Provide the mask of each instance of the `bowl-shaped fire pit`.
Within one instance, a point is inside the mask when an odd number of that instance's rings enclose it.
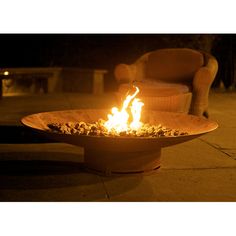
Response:
[[[117,137],[103,136],[77,135],[54,133],[49,131],[48,124],[54,123],[78,122],[83,121],[89,123],[96,122],[99,118],[106,119],[109,110],[89,109],[82,109],[80,110],[72,110],[48,112],[40,113],[27,116],[22,119],[22,123],[26,126],[46,136],[51,139],[84,147],[84,162],[87,168],[102,174],[129,174],[150,172],[159,168],[160,164],[161,148],[188,141],[206,133],[212,131],[218,127],[216,122],[195,116],[178,113],[153,111],[143,112],[142,117],[142,122],[154,125],[161,124],[172,129],[176,129],[184,131],[188,133],[187,135],[164,137],[133,137],[121,136]]]

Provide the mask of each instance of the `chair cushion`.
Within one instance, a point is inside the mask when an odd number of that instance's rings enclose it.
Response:
[[[167,83],[156,81],[145,80],[145,82],[136,82],[135,85],[136,86],[140,89],[139,95],[141,96],[158,97],[175,96],[175,95],[187,93],[191,91],[191,90],[190,86],[184,85],[186,84]],[[121,84],[119,88],[119,93],[125,94],[129,91],[130,87],[130,84]]]
[[[146,77],[159,80],[175,82],[191,80],[196,72],[204,63],[204,59],[203,54],[199,52],[191,49],[184,49],[165,49],[157,50],[149,54],[146,66]]]

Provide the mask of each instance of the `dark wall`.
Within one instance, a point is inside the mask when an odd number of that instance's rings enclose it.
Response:
[[[0,34],[1,53],[0,58],[0,67],[35,67],[60,66],[106,69],[110,71],[105,80],[109,81],[109,87],[114,82],[113,71],[116,64],[121,63],[132,63],[140,56],[146,52],[160,48],[171,47],[187,47],[196,49],[200,49],[211,52],[214,44],[219,35],[212,35],[182,34],[180,35],[172,34],[167,35],[161,34],[78,34],[9,34]]]
[[[0,39],[1,50],[0,65],[2,67],[9,67],[42,66],[77,66],[94,68],[95,67],[101,67],[109,69],[114,63],[123,62],[123,61],[129,63],[145,52],[156,49],[166,47],[177,47],[186,46],[194,48],[206,48],[211,40],[212,35],[161,35],[157,34],[151,35],[126,35],[122,34],[116,35],[102,34],[98,35],[90,34],[83,34],[61,35],[33,34],[18,35],[14,34],[8,35],[1,34]]]

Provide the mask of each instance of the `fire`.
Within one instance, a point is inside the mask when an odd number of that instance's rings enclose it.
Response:
[[[183,135],[188,135],[188,133],[183,131],[166,127],[160,124],[154,125],[147,123],[143,124],[141,121],[141,116],[142,108],[144,104],[135,96],[139,93],[139,88],[135,86],[136,91],[133,94],[126,97],[120,110],[116,107],[111,108],[111,114],[108,114],[108,120],[99,119],[98,121],[93,123],[89,123],[85,121],[76,122],[56,123],[50,123],[47,125],[50,131],[56,133],[76,135],[96,136],[115,137],[119,136],[132,137],[150,137],[154,138],[163,137],[171,137]]]
[[[122,108],[120,110],[116,107],[113,107],[111,111],[113,113],[108,115],[108,119],[104,124],[109,133],[110,132],[112,131],[118,134],[122,132],[136,131],[140,129],[143,125],[144,124],[140,121],[141,119],[141,115],[142,107],[144,104],[137,98],[135,98],[136,96],[139,92],[139,88],[135,86],[136,91],[131,95],[128,95],[124,101],[123,104]],[[131,116],[132,116],[132,120],[130,121]]]

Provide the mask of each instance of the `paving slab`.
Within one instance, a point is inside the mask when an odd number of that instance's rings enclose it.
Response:
[[[236,128],[219,128],[219,129],[214,132],[213,132],[206,136],[204,136],[200,139],[202,140],[210,145],[211,145],[220,151],[226,154],[233,159],[236,159]]]
[[[165,169],[178,169],[205,168],[236,167],[236,161],[231,158],[226,154],[199,139],[196,139],[191,141],[162,149],[161,162],[162,166],[161,167]]]
[[[207,135],[202,136],[200,139],[211,145],[223,153],[224,153],[233,159],[236,159],[236,138],[235,140],[236,132],[236,109],[235,111],[236,103],[236,92],[217,92],[211,91],[209,99],[209,108],[210,118],[217,121],[219,125],[219,128],[213,132],[212,132]]]
[[[99,176],[85,172],[83,165],[83,149],[72,145],[60,143],[47,143],[43,144],[0,144],[0,201],[107,201],[107,195],[102,181]]]
[[[236,127],[234,128],[230,128],[226,127],[222,128],[223,127],[219,128],[213,132],[212,132],[207,135],[202,136],[201,139],[215,146],[215,147],[224,148],[236,148]]]
[[[218,122],[219,124],[219,129],[223,127],[236,127],[236,113],[235,109],[236,101],[236,93],[217,93],[211,92],[209,98],[209,109],[210,119],[212,119]]]
[[[104,201],[108,200],[107,195],[102,182],[99,176],[94,175],[86,173],[79,173],[69,174],[71,173],[57,174],[57,175],[51,171],[53,173],[45,175],[42,173],[35,175],[34,174],[25,176],[20,175],[16,176],[10,175],[0,175],[0,201],[46,201],[50,202],[61,201]]]
[[[110,201],[173,201],[195,201],[193,202],[202,201],[236,201],[236,190],[235,186],[236,180],[236,168],[212,168],[214,169],[178,170],[159,170],[156,174],[142,177],[138,176],[115,178],[104,178],[104,182],[109,196]]]

